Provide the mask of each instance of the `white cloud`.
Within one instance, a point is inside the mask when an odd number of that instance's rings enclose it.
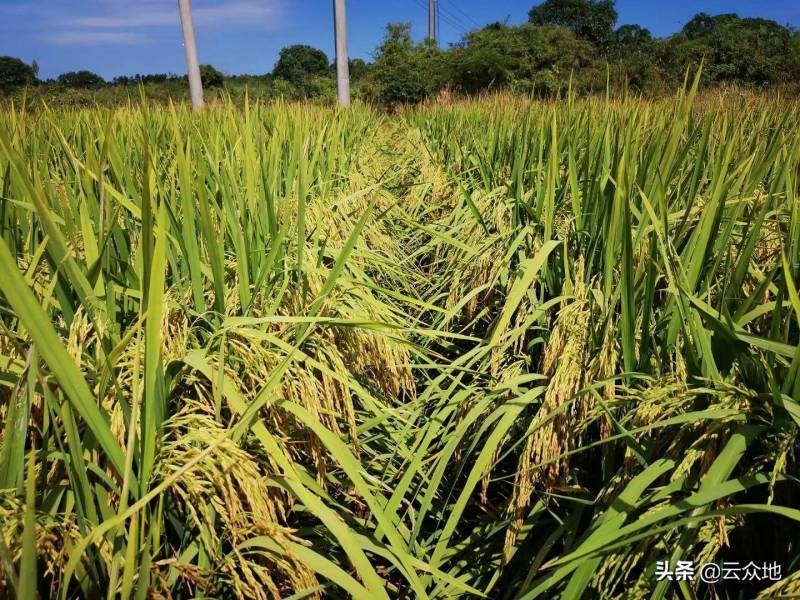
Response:
[[[14,12],[33,14],[46,21],[52,31],[41,38],[48,42],[58,44],[89,45],[127,45],[142,44],[152,41],[157,35],[154,29],[180,26],[178,3],[174,0],[86,0],[75,6],[66,7],[58,0],[43,0],[43,4],[35,8],[33,4],[13,5]],[[281,19],[284,0],[194,0],[192,10],[195,24],[198,29],[255,27],[264,29],[276,27]],[[8,12],[4,6],[0,5],[0,12]]]
[[[140,33],[113,31],[61,31],[45,37],[46,41],[56,44],[73,45],[135,45],[145,43],[149,41],[149,37]]]
[[[126,2],[105,3],[104,14],[96,14],[77,17],[68,20],[66,24],[78,28],[125,29],[145,27],[172,26],[179,23],[179,16],[177,2],[151,1],[138,3]],[[208,26],[241,25],[264,26],[275,25],[280,15],[280,5],[274,0],[237,0],[218,4],[195,3],[193,10],[194,23],[199,27]]]
[[[201,7],[194,11],[194,19],[201,25],[208,25],[218,23],[225,23],[241,25],[256,25],[260,24],[272,26],[277,24],[280,14],[280,10],[277,2],[265,1],[242,0],[215,6]]]

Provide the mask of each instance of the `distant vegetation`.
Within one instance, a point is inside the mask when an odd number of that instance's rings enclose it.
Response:
[[[442,50],[429,41],[413,41],[408,23],[388,24],[384,39],[374,53],[371,64],[359,59],[350,62],[355,97],[382,104],[413,103],[435,96],[444,90],[466,95],[501,90],[547,97],[563,92],[570,86],[579,93],[629,89],[637,93],[658,94],[680,86],[687,68],[705,62],[703,86],[734,84],[747,87],[796,85],[800,80],[800,31],[767,19],[739,17],[735,14],[696,14],[676,35],[656,39],[648,29],[636,24],[619,24],[614,0],[547,0],[531,9],[528,22],[519,25],[497,22],[467,33],[460,42]],[[36,69],[13,57],[0,57],[0,93],[19,97],[26,88],[28,96],[41,96],[50,103],[121,103],[140,94],[139,85],[151,100],[183,100],[186,95],[185,77],[172,74],[135,75],[106,81],[87,70],[64,74],[53,80],[39,81]],[[210,65],[203,66],[203,79],[212,99],[220,94],[239,99],[247,92],[256,99],[333,99],[335,92],[335,70],[325,52],[307,45],[295,45],[283,48],[271,74],[226,76]]]
[[[3,55],[0,59],[0,90],[4,91],[8,91],[18,87],[28,85],[37,81],[35,70],[32,66],[26,64],[18,58]]]
[[[57,78],[57,83],[64,87],[81,89],[90,88],[96,88],[102,86],[106,83],[102,77],[90,71],[84,70],[79,71],[64,73]]]

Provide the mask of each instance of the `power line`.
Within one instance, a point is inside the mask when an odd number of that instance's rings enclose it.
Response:
[[[451,15],[445,11],[441,11],[440,15],[443,21],[447,23],[456,30],[459,35],[462,36],[466,34],[472,28]]]
[[[427,4],[425,0],[412,0],[417,6],[427,12],[428,9]]]
[[[445,2],[452,7],[455,11],[459,13],[459,16],[463,16],[466,21],[472,24],[476,28],[480,28],[481,26],[472,16],[467,13],[462,9],[452,0],[439,0],[440,4]]]
[[[461,36],[465,35],[467,31],[471,29],[471,28],[445,11],[442,11],[440,3],[436,3],[439,5],[439,17],[457,32]],[[428,10],[428,6],[426,0],[412,0],[417,6],[427,12]]]
[[[440,20],[443,20],[461,35],[471,28],[458,19],[454,17],[448,12],[442,9],[441,4],[437,2]],[[427,7],[424,0],[414,0],[417,5],[427,10]]]
[[[460,35],[464,35],[469,30],[473,28],[465,23],[457,16],[453,14],[439,2],[439,14],[441,19],[442,19],[456,29]]]
[[[440,12],[441,3],[437,1],[436,6],[436,20],[435,24],[436,34],[436,38],[437,40],[441,39],[441,33],[440,29],[441,19],[441,10]]]

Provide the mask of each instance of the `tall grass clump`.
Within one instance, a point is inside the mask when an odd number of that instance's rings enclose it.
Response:
[[[10,106],[0,117],[0,594],[21,597],[446,598],[563,598],[774,597],[800,593],[797,437],[800,411],[800,107],[793,100],[750,95],[697,97],[696,83],[670,99],[575,99],[541,102],[504,97],[419,108],[388,117],[360,105],[347,112],[302,104],[221,103],[196,116],[183,106],[36,110]],[[656,581],[656,562],[779,562],[781,581],[720,582]]]

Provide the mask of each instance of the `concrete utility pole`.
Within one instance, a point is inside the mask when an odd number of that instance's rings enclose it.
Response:
[[[201,110],[204,105],[202,83],[199,66],[194,27],[191,9],[191,0],[178,0],[179,5],[188,75],[192,105],[195,110]]]
[[[347,37],[346,12],[345,0],[334,0],[335,41],[336,57],[338,98],[340,105],[345,107],[350,105],[350,92],[349,69]]]
[[[428,0],[428,37],[435,43],[437,42],[436,29],[436,4],[437,0]]]

